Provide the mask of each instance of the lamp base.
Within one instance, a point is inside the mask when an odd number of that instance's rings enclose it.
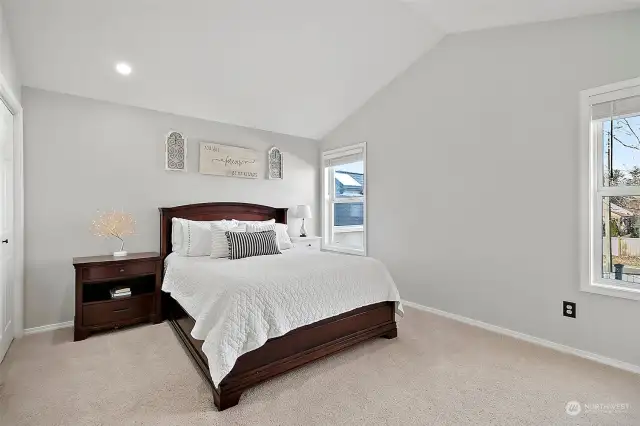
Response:
[[[116,257],[120,257],[125,256],[127,255],[127,251],[115,251],[117,252],[113,252],[113,256]]]
[[[300,230],[300,237],[306,237],[307,235],[306,231],[304,217],[302,220],[302,224]]]

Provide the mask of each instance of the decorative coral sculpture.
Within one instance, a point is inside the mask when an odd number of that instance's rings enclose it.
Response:
[[[97,219],[93,220],[91,227],[91,230],[94,235],[107,238],[112,237],[119,239],[121,242],[120,250],[113,253],[114,256],[126,256],[127,252],[124,249],[124,237],[135,234],[135,221],[132,215],[127,213],[112,211],[110,212],[100,213]]]

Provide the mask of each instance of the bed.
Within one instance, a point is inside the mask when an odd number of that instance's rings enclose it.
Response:
[[[362,306],[346,311],[344,306],[332,306],[334,315],[325,318],[327,310],[314,315],[320,319],[311,323],[302,324],[293,320],[290,324],[296,328],[286,328],[275,333],[278,337],[265,338],[257,344],[247,346],[228,362],[219,362],[217,356],[210,366],[206,352],[212,353],[210,333],[214,333],[215,325],[206,330],[202,330],[207,314],[222,309],[235,309],[237,302],[233,299],[215,298],[217,305],[206,306],[205,301],[213,298],[210,294],[196,293],[202,289],[194,284],[190,286],[187,278],[198,271],[201,277],[210,272],[223,274],[233,268],[245,270],[244,282],[249,282],[261,275],[256,272],[268,267],[276,271],[285,269],[282,265],[301,265],[308,261],[315,265],[344,263],[347,269],[357,258],[346,256],[323,254],[286,253],[282,255],[240,260],[197,258],[176,258],[171,252],[172,217],[202,221],[233,219],[245,221],[257,221],[275,219],[277,223],[286,223],[288,209],[241,203],[205,203],[166,208],[160,208],[161,242],[161,256],[171,268],[164,278],[163,305],[163,317],[167,319],[199,371],[211,386],[215,406],[221,411],[237,404],[243,391],[267,379],[372,338],[381,337],[391,339],[397,337],[395,315],[400,305],[397,293],[386,296],[383,289],[373,290],[375,303],[361,302]],[[280,273],[272,273],[270,280],[271,291],[279,291],[279,281],[296,280]],[[312,259],[300,258],[295,256],[318,256]],[[175,279],[180,272],[183,279]],[[361,301],[368,300],[366,294]],[[244,281],[238,279],[239,286]],[[282,296],[290,296],[284,291]]]

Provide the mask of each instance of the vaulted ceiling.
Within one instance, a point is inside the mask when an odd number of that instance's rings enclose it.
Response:
[[[320,138],[325,135],[448,33],[639,7],[639,0],[249,0],[4,0],[4,8],[23,85],[166,112],[312,138]],[[121,61],[131,64],[134,72],[125,77],[114,72],[115,64]]]
[[[432,22],[448,33],[452,33],[496,27],[561,19],[631,9],[640,7],[640,0],[405,0],[414,4],[430,18]]]

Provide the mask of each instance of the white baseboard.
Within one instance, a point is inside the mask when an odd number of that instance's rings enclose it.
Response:
[[[66,328],[73,327],[74,323],[73,321],[65,322],[54,324],[30,328],[24,330],[24,335],[34,334]]]
[[[422,305],[404,300],[401,302],[406,306],[423,311],[427,312],[490,331],[528,342],[593,361],[637,374],[640,374],[640,366],[571,347],[501,327],[466,317]],[[24,335],[28,335],[33,334],[56,330],[64,328],[73,327],[73,321],[66,322],[30,328],[24,330]]]
[[[559,351],[610,366],[637,374],[640,374],[640,366],[585,351],[557,343],[515,331],[469,318],[404,300],[401,302],[406,306],[441,316],[490,331],[508,336]]]

